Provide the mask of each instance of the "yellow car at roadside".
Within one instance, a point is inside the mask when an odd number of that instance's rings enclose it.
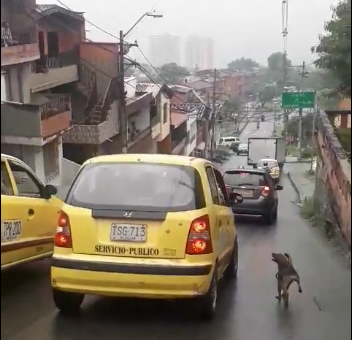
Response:
[[[44,185],[31,168],[19,159],[5,154],[1,154],[1,270],[23,263],[38,260],[51,256],[53,251],[54,237],[57,224],[57,218],[63,202],[54,196],[57,192],[56,187],[49,185]]]
[[[258,168],[268,169],[269,172],[271,177],[274,181],[276,183],[278,183],[280,179],[281,173],[279,164],[277,160],[268,158],[264,158],[266,159],[262,159],[258,162],[257,167]]]
[[[137,154],[98,156],[84,163],[70,189],[58,220],[51,271],[51,280],[54,302],[62,313],[78,312],[86,293],[100,296],[166,299],[191,298],[199,305],[202,316],[211,319],[216,309],[218,282],[221,278],[236,278],[238,265],[238,248],[237,237],[231,205],[241,202],[242,198],[239,194],[228,195],[220,172],[208,160],[185,156]]]

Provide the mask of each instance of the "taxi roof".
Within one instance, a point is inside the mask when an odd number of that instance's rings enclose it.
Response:
[[[108,155],[98,156],[90,159],[86,161],[83,165],[95,163],[116,163],[137,162],[152,163],[171,164],[196,167],[212,163],[204,159],[195,157],[174,155],[162,154],[115,154],[113,155]]]
[[[1,154],[1,158],[5,158],[6,159],[15,161],[23,163],[21,160],[13,156],[2,153]]]

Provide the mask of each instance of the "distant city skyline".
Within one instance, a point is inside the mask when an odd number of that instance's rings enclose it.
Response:
[[[191,70],[198,69],[200,70],[214,67],[214,44],[211,38],[192,35],[183,40],[179,36],[168,34],[162,34],[158,35],[153,35],[149,37],[149,57],[152,64],[158,67],[168,63],[175,63],[179,65],[187,67]]]

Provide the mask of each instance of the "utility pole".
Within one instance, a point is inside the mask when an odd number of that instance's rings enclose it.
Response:
[[[206,119],[205,122],[205,133],[204,138],[205,146],[204,155],[207,160],[209,156],[209,134],[210,124],[209,119]],[[209,109],[210,105],[210,95],[208,91],[207,96],[207,106]]]
[[[119,35],[120,41],[119,45],[118,62],[118,75],[119,105],[119,129],[122,141],[122,153],[127,155],[128,147],[127,149],[128,141],[128,124],[126,112],[125,90],[124,75],[124,35],[122,29]]]
[[[302,157],[302,126],[303,110],[301,107],[299,110],[299,114],[298,133],[298,160],[301,161]],[[301,77],[300,92],[302,92],[304,87],[304,81],[307,76],[308,72],[306,70],[306,64],[307,63],[303,62],[301,71],[300,75]]]
[[[288,27],[289,7],[288,1],[290,0],[282,0],[282,33],[284,42],[283,61],[283,77],[284,85],[283,92],[287,91],[288,79],[288,66],[289,68],[288,61],[287,47],[288,45]],[[285,139],[287,136],[287,132],[289,116],[289,111],[288,109],[284,109],[284,131]]]
[[[215,135],[216,114],[216,89],[217,73],[217,69],[214,69],[214,74],[213,89],[212,108],[213,112],[212,117],[212,122],[211,126],[212,126],[211,140],[211,144],[210,148],[211,152],[211,156],[213,159],[214,155],[214,144],[215,138],[214,133]]]

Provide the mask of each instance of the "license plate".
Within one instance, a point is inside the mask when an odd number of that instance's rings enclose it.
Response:
[[[146,242],[147,240],[147,226],[145,225],[118,224],[114,223],[111,224],[110,239],[111,241],[115,241],[136,242]]]
[[[235,190],[237,191],[233,191],[241,195],[242,197],[247,198],[253,197],[253,190]]]
[[[1,241],[7,242],[5,241],[13,241],[20,238],[22,230],[22,221],[20,220],[5,220],[2,222],[2,226]]]

